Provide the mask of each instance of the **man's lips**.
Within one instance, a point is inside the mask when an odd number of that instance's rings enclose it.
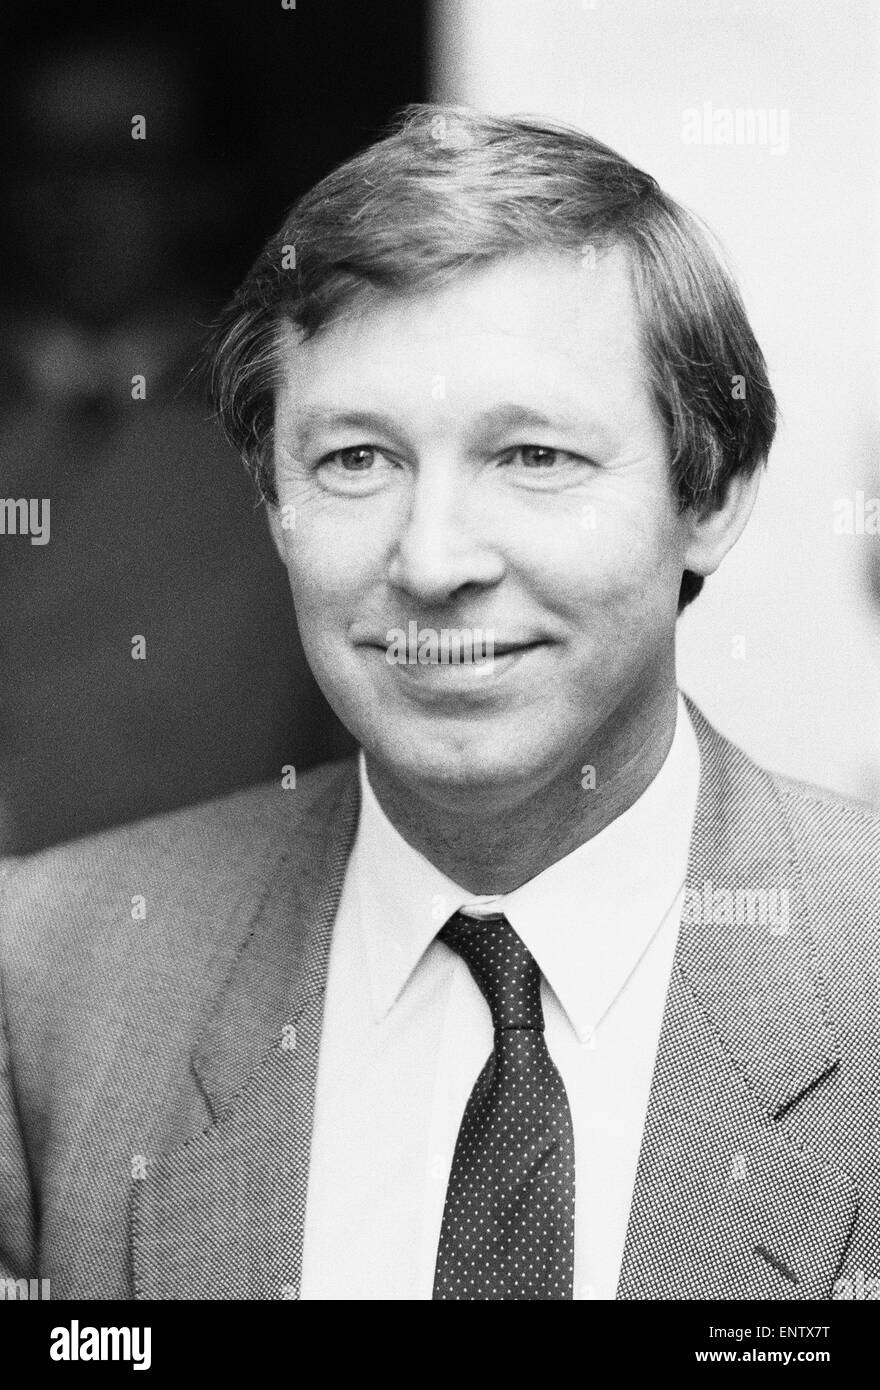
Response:
[[[547,639],[536,639],[521,641],[495,642],[487,645],[483,655],[479,659],[485,662],[528,651],[543,645],[548,645]],[[354,642],[354,646],[370,648],[386,654],[392,644],[383,640],[359,640]],[[403,642],[400,646],[400,652],[415,660],[419,657],[419,643],[413,647]],[[421,664],[468,664],[454,659],[442,658],[438,661],[421,658]]]
[[[476,625],[471,627],[457,624],[450,624],[441,628],[419,627],[418,634],[431,633],[438,637],[446,633],[456,632],[478,638],[491,646],[496,654],[504,654],[548,643],[552,639],[542,636],[531,636],[498,638],[492,636],[493,631],[491,627]],[[380,633],[372,632],[364,634],[353,632],[348,635],[354,646],[374,647],[385,651],[395,639],[389,638],[387,632],[407,634],[407,626],[403,624],[397,627],[391,627]],[[405,635],[401,640],[407,642]]]

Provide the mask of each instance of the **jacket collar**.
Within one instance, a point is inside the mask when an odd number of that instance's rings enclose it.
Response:
[[[192,1065],[215,1118],[222,1114],[280,1038],[290,1048],[291,1034],[283,1031],[307,1006],[323,1000],[332,930],[359,814],[359,794],[355,761],[347,760],[334,767],[332,777],[320,796],[291,821],[281,819],[279,840],[270,860],[265,891],[258,902],[246,904],[241,942],[236,958],[192,1056]]]

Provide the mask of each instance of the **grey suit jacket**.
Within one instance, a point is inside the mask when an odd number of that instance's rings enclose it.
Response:
[[[294,791],[265,786],[6,865],[0,908],[4,1015],[0,1061],[0,1277],[50,1278],[52,1298],[278,1299],[298,1296],[313,1108],[328,947],[358,812],[356,765],[350,760],[304,775]],[[618,1289],[620,1299],[828,1299],[880,1276],[880,1000],[880,821],[866,811],[759,769],[690,707],[701,749],[701,782],[688,871],[688,894],[666,1001]]]

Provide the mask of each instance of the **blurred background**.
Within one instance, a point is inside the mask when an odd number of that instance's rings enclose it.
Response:
[[[7,3],[0,25],[3,107],[0,131],[3,333],[0,337],[0,497],[51,498],[49,544],[33,546],[25,535],[0,535],[0,849],[17,854],[267,778],[344,752],[351,746],[308,673],[295,630],[287,582],[246,472],[210,420],[200,387],[190,377],[204,333],[293,199],[333,165],[376,137],[395,109],[428,93],[425,8],[412,0],[334,0],[283,8],[279,0],[57,5]],[[146,638],[146,660],[132,660],[132,639]],[[134,375],[145,377],[146,398],[132,399]],[[132,139],[133,117],[145,118],[146,139]]]
[[[332,165],[373,139],[399,105],[429,98],[466,102],[490,111],[542,114],[581,126],[634,160],[707,221],[727,247],[781,403],[782,423],[756,514],[743,540],[680,624],[680,682],[719,726],[767,766],[880,803],[880,539],[871,529],[878,470],[880,11],[874,0],[435,0],[205,1],[31,6],[9,0],[0,21],[3,109],[0,125],[3,335],[0,339],[0,497],[51,498],[51,543],[0,536],[0,851],[19,853],[231,789],[339,754],[351,746],[308,674],[294,628],[288,590],[245,472],[212,423],[192,370],[205,330],[293,199]],[[711,136],[719,111],[765,113],[764,142],[721,144]],[[131,659],[134,637],[146,637],[146,660]],[[144,116],[147,139],[132,139],[133,116]],[[145,377],[146,398],[132,399],[134,375]]]

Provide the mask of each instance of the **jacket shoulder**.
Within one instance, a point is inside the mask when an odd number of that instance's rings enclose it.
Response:
[[[829,870],[839,871],[849,866],[858,871],[863,882],[872,880],[880,886],[880,809],[854,797],[845,796],[823,787],[778,774],[770,774],[776,787],[799,848],[806,853],[825,853]]]
[[[295,788],[283,789],[280,782],[261,784],[0,864],[0,958],[8,964],[38,956],[47,967],[66,965],[57,955],[84,951],[97,964],[130,947],[132,933],[138,931],[159,950],[184,941],[190,952],[210,943],[238,900],[258,891],[282,845],[295,865],[315,853],[326,834],[334,806],[345,785],[356,775],[356,762],[351,758],[314,768],[298,776]]]
[[[784,798],[791,803],[802,803],[817,810],[824,808],[831,813],[851,813],[857,817],[864,817],[868,823],[880,824],[880,809],[864,800],[854,796],[848,796],[825,787],[778,773],[770,773]]]
[[[782,812],[794,840],[795,851],[811,852],[821,848],[860,857],[862,872],[878,877],[880,858],[876,853],[880,831],[880,809],[861,800],[778,772],[754,762],[745,750],[719,732],[689,697],[684,698],[700,745],[702,774],[718,781],[728,798],[739,798],[740,813],[765,815],[769,807],[776,805]],[[873,857],[866,860],[863,856],[873,850]],[[833,859],[829,855],[829,867],[833,868]]]
[[[851,940],[862,939],[875,954],[880,936],[880,812],[862,802],[795,779],[773,775],[791,832],[797,865],[806,896],[812,904],[816,935],[839,935],[845,926]]]
[[[752,858],[785,882],[789,877],[800,886],[813,937],[839,943],[845,933],[852,956],[866,962],[875,950],[880,932],[880,810],[859,800],[760,766],[742,749],[718,732],[691,700],[685,698],[700,743],[703,777],[716,792],[716,811],[725,823],[727,835],[742,841]],[[715,825],[710,833],[719,837],[721,828]]]

